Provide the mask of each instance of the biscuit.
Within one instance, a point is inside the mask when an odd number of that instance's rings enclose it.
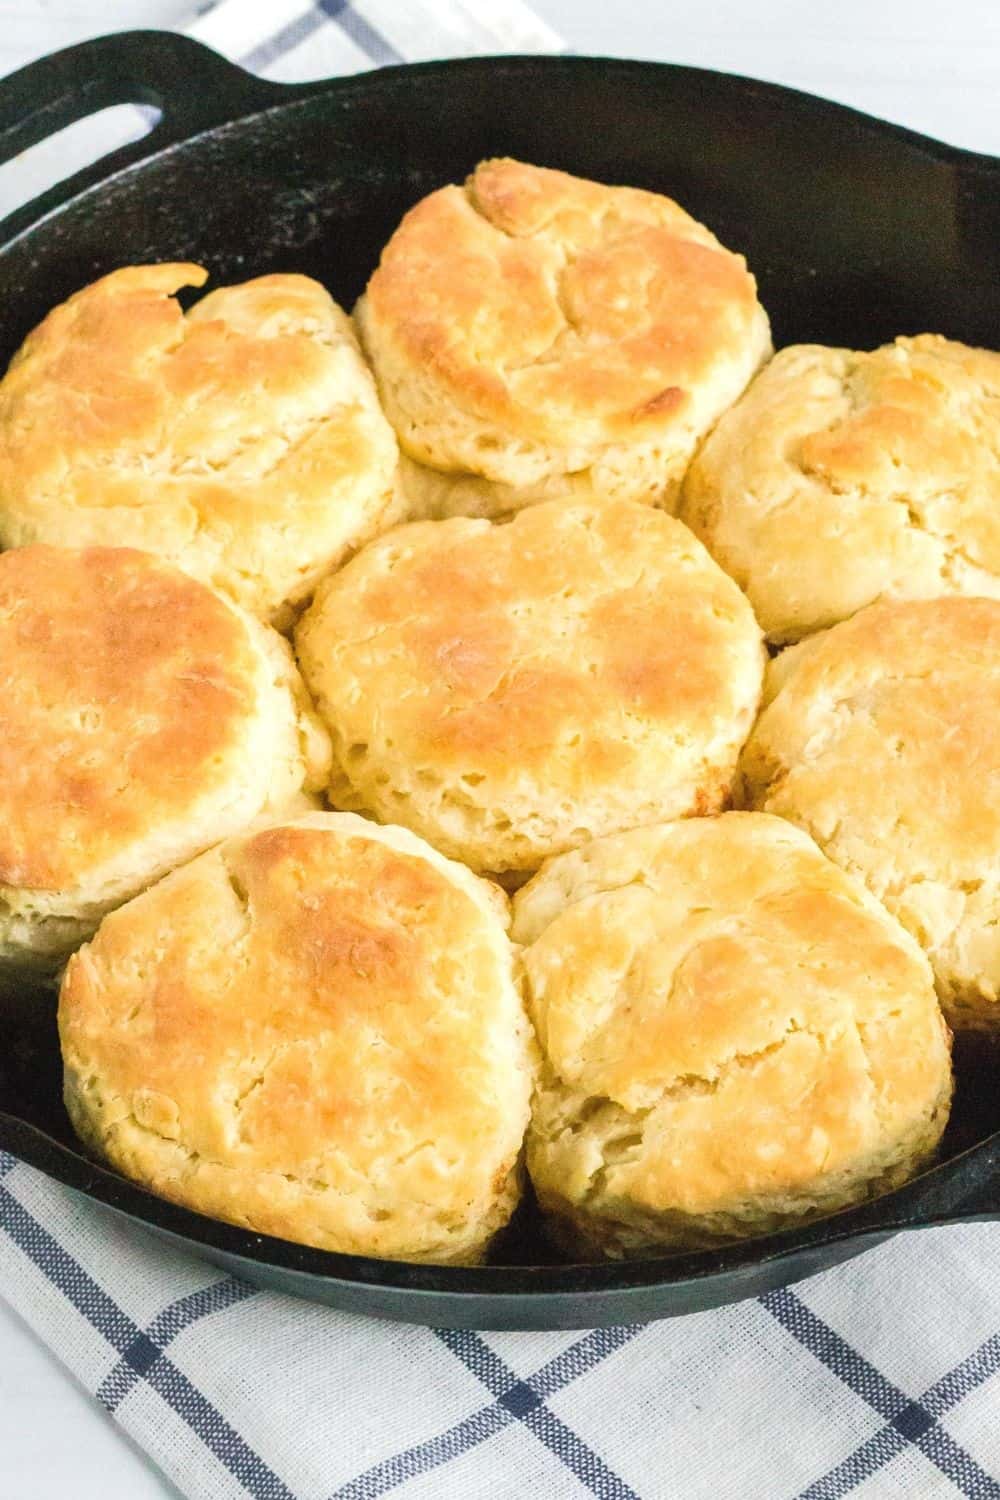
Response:
[[[613,1257],[709,1246],[790,1227],[897,1186],[928,1161],[946,1124],[951,1091],[949,1040],[926,959],[912,939],[863,887],[825,858],[806,835],[775,817],[733,812],[720,817],[641,829],[593,843],[550,862],[515,898],[513,936],[522,944],[526,995],[543,1056],[528,1142],[528,1170],[555,1237],[576,1251]]]
[[[745,263],[671,200],[653,192],[608,186],[507,159],[481,162],[463,186],[448,186],[426,197],[407,213],[386,247],[355,316],[403,453],[438,472],[422,486],[418,468],[408,471],[420,514],[496,515],[564,493],[567,481],[579,498],[629,498],[670,507],[697,441],[740,393],[771,349],[769,326]]]
[[[390,518],[398,450],[347,318],[318,283],[300,275],[273,275],[211,292],[185,314],[172,294],[184,286],[201,287],[207,274],[195,265],[132,266],[102,278],[57,307],[27,339],[0,385],[0,544],[9,547],[37,541],[66,545],[130,545],[157,553],[261,616],[279,622],[309,595],[318,578]]]
[[[411,523],[372,543],[321,586],[296,635],[300,664],[333,739],[335,773],[331,801],[411,828],[447,854],[482,872],[513,877],[536,868],[548,856],[622,828],[719,809],[727,799],[739,752],[757,712],[764,656],[760,633],[746,600],[687,529],[661,511],[625,500],[600,503],[548,502],[520,512],[507,525],[465,518]]]
[[[1000,597],[1000,355],[924,334],[867,353],[817,346],[787,347],[774,358],[710,435],[685,478],[680,514],[748,595],[767,636],[776,643],[791,642],[846,618],[883,597],[933,597],[951,593]]]
[[[216,1218],[329,1250],[412,1261],[465,1262],[479,1258],[516,1203],[535,1058],[534,1045],[514,977],[504,895],[401,829],[383,828],[349,814],[316,813],[221,844],[106,919],[93,941],[70,960],[62,986],[59,1015],[67,1110],[80,1137],[115,1167],[162,1196]]]
[[[271,630],[195,580],[146,553],[125,549],[58,549],[37,545],[0,554],[0,660],[4,665],[0,703],[0,972],[49,974],[96,927],[101,916],[173,867],[244,827],[262,812],[280,810],[318,788],[328,776],[329,741],[310,708],[287,644]]]
[[[768,703],[745,750],[741,768],[742,798],[747,804],[785,817],[805,828],[835,862],[860,877],[909,930],[929,955],[944,1010],[955,1027],[1000,1027],[1000,662],[1000,601],[952,596],[928,601],[886,601],[780,655],[769,670]]]

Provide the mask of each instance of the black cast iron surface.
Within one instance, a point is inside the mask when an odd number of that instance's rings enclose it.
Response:
[[[207,266],[215,284],[273,270],[300,270],[320,278],[342,304],[352,304],[402,212],[428,190],[463,177],[484,155],[505,154],[670,194],[748,257],[774,325],[775,342],[818,341],[867,348],[903,332],[936,331],[974,343],[1000,347],[1000,162],[945,146],[791,90],[692,69],[592,59],[500,58],[415,66],[308,85],[279,86],[252,78],[187,38],[152,32],[111,36],[45,59],[0,82],[0,162],[93,110],[124,102],[152,102],[164,112],[155,133],[62,184],[0,224],[0,359],[5,360],[53,303],[119,264],[189,258]],[[78,1191],[252,1281],[359,1312],[433,1324],[487,1328],[580,1327],[676,1315],[746,1298],[847,1259],[898,1230],[974,1217],[1000,1218],[1000,1049],[974,1039],[956,1046],[957,1093],[939,1165],[896,1193],[798,1230],[716,1251],[621,1264],[577,1266],[553,1261],[528,1204],[483,1268],[433,1268],[332,1255],[221,1224],[161,1201],[81,1155],[62,1109],[53,996],[21,992],[0,1003],[0,1144]]]

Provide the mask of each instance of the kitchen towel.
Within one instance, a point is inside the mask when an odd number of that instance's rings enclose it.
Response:
[[[835,1500],[839,1496],[1000,1499],[1000,1226],[977,1224],[901,1236],[832,1271],[738,1306],[656,1324],[575,1333],[505,1334],[434,1330],[384,1324],[256,1290],[116,1219],[0,1151],[0,1286],[6,1299],[190,1500],[376,1500],[577,1500]],[[515,0],[481,6],[456,0],[247,3],[225,0],[203,11],[190,31],[245,66],[279,80],[305,79],[406,60],[487,52],[559,51],[561,39]],[[145,127],[137,112],[123,127],[133,134]]]

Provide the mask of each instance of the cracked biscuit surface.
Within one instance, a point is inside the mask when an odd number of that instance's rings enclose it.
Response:
[[[446,853],[483,872],[520,874],[537,868],[545,857],[618,829],[720,809],[728,795],[738,755],[758,708],[764,657],[759,628],[744,597],[683,525],[659,510],[626,501],[548,502],[518,513],[508,525],[467,518],[411,523],[375,541],[323,585],[296,632],[300,664],[333,739],[335,773],[330,795],[335,803],[410,827]]]
[[[746,592],[769,639],[788,643],[836,623],[882,597],[930,597],[946,594],[1000,596],[1000,354],[929,335],[899,339],[870,353],[807,345],[782,349],[712,432],[686,475],[679,513]]]
[[[0,554],[0,970],[51,972],[96,926],[101,916],[178,864],[246,826],[260,814],[307,802],[302,792],[317,792],[328,774],[329,746],[285,643],[276,633],[197,581],[147,554],[129,549],[69,549],[36,545]]]
[[[507,159],[483,161],[463,185],[443,187],[410,209],[386,247],[355,314],[385,407],[407,456],[403,480],[414,513],[439,517],[451,514],[497,515],[558,495],[627,497],[672,508],[680,479],[699,438],[737,397],[771,348],[769,326],[746,264],[668,197],[634,188],[612,187]]]
[[[543,1056],[528,1142],[528,1166],[541,1205],[559,1238],[572,1249],[612,1256],[704,1246],[784,1228],[898,1185],[929,1159],[946,1124],[951,1091],[949,1040],[926,960],[913,940],[862,886],[831,863],[802,831],[766,814],[730,813],[623,833],[552,860],[514,899],[514,939],[522,944],[526,995]]]
[[[351,814],[315,813],[221,844],[106,919],[94,940],[70,960],[62,987],[59,1013],[67,1109],[81,1138],[123,1172],[165,1197],[234,1224],[331,1250],[416,1261],[465,1262],[477,1259],[516,1204],[534,1064],[534,1043],[514,979],[506,897],[403,830],[378,827]]]
[[[159,264],[118,269],[55,308],[21,346],[0,386],[0,541],[6,548],[40,540],[61,545],[132,545],[155,552],[230,595],[258,616],[278,620],[310,594],[319,576],[393,517],[397,449],[348,318],[317,282],[300,275],[272,275],[213,291],[183,312],[173,293],[204,284],[206,272],[193,264]]]
[[[779,655],[767,670],[766,705],[741,761],[741,798],[750,805],[787,818],[805,828],[837,863],[859,876],[914,935],[930,957],[943,1007],[955,1027],[1000,1027],[1000,735],[1000,600],[949,597],[925,601],[891,601],[879,604]]]

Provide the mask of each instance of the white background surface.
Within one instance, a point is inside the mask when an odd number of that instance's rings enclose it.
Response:
[[[831,7],[804,0],[574,0],[534,0],[534,8],[562,33],[572,50],[697,64],[774,80],[846,102],[957,144],[1000,155],[1000,0],[843,0]],[[177,1500],[177,1494],[0,1301],[0,1500]],[[40,54],[110,29],[182,25],[196,7],[178,0],[89,0],[0,0],[0,73],[8,72]]]

